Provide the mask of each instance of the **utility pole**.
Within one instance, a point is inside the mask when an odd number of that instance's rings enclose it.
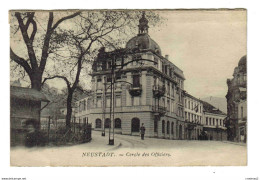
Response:
[[[110,90],[111,88],[110,109],[110,118],[109,135],[109,145],[114,145],[114,104],[115,106],[114,99],[114,95],[115,85],[114,87],[115,81],[115,74],[114,76],[115,68],[115,55],[112,59],[111,72],[111,85]],[[112,138],[111,135],[111,127],[112,129]]]
[[[105,77],[102,79],[103,83],[103,89],[102,93],[103,92],[102,94],[103,98],[102,96],[103,102],[102,111],[103,111],[101,124],[102,132],[102,136],[105,136],[105,118],[106,114],[105,116],[106,112],[106,88]]]

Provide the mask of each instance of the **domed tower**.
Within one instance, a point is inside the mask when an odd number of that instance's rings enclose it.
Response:
[[[161,50],[158,44],[149,36],[148,31],[149,26],[148,25],[148,21],[145,16],[145,12],[143,12],[141,19],[140,17],[138,28],[139,28],[138,33],[138,35],[130,39],[126,44],[126,49],[132,50],[136,49],[143,50],[148,50],[152,51],[157,54],[160,55],[161,55]]]
[[[233,78],[227,80],[228,90],[226,97],[227,101],[227,114],[228,112],[226,124],[228,136],[228,140],[235,141],[242,141],[246,142],[246,136],[247,116],[246,112],[247,104],[247,57],[246,55],[242,57],[241,58],[238,63],[238,66],[234,68]]]
[[[148,33],[148,27],[149,29],[148,22],[148,21],[145,16],[145,12],[143,12],[142,17],[139,21],[139,26],[138,24],[139,30],[139,34],[143,34]]]

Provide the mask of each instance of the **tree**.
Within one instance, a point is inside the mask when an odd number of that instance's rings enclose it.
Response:
[[[58,78],[64,80],[66,84],[68,92],[67,97],[67,109],[66,124],[67,128],[70,128],[70,123],[72,112],[72,102],[73,94],[79,85],[80,79],[82,76],[82,69],[87,70],[89,65],[91,65],[98,52],[101,47],[105,47],[109,49],[120,49],[123,41],[128,38],[131,33],[132,28],[136,26],[136,20],[139,19],[141,12],[135,11],[85,11],[78,16],[71,25],[71,29],[60,29],[56,31],[52,44],[61,48],[52,53],[54,54],[53,59],[55,64],[59,64],[58,67],[63,67],[51,69],[56,72],[48,72],[48,77],[44,78],[43,84],[48,80]],[[154,13],[150,12],[151,16],[155,21],[158,20],[158,15]],[[85,74],[90,73],[85,70]]]
[[[42,79],[50,51],[50,44],[52,36],[55,31],[60,24],[65,21],[73,18],[79,15],[81,12],[75,12],[59,19],[54,24],[54,13],[49,11],[49,18],[48,16],[47,26],[44,33],[42,34],[43,38],[40,39],[42,40],[41,47],[41,54],[39,58],[37,58],[36,49],[37,45],[36,41],[39,41],[39,39],[36,40],[36,35],[38,31],[38,25],[36,21],[35,12],[11,12],[11,15],[15,17],[18,23],[18,26],[16,32],[20,31],[23,40],[27,50],[27,54],[28,58],[25,58],[18,55],[13,50],[10,46],[10,58],[16,63],[22,67],[28,75],[30,79],[31,84],[31,88],[38,90],[41,90]],[[11,26],[13,25],[11,22]]]

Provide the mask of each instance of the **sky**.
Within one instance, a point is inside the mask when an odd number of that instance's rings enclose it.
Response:
[[[163,25],[149,29],[149,34],[159,45],[162,51],[162,55],[169,55],[169,60],[183,70],[186,79],[185,82],[185,90],[197,98],[202,98],[211,96],[224,98],[227,92],[227,87],[226,82],[227,78],[231,78],[234,70],[242,56],[246,55],[247,35],[246,11],[242,10],[219,10],[203,11],[195,10],[189,11],[185,10],[181,11],[161,11],[160,15],[166,19]]]
[[[247,34],[246,11],[242,10],[177,10],[165,11],[158,11],[159,15],[164,19],[162,24],[160,24],[155,27],[150,26],[149,33],[150,37],[157,42],[161,49],[163,55],[169,55],[169,60],[182,70],[186,79],[184,83],[186,91],[197,98],[203,98],[212,96],[224,98],[227,92],[227,87],[226,82],[227,78],[231,78],[235,67],[236,67],[240,58],[246,54]],[[49,84],[60,89],[66,86],[63,80],[54,80]],[[85,84],[90,84],[90,78],[84,78]]]

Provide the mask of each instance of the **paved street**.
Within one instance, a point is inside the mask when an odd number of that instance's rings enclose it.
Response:
[[[79,166],[100,166],[115,165],[119,166],[123,163],[125,165],[150,165],[177,166],[204,165],[246,165],[247,159],[247,153],[246,146],[243,144],[229,142],[209,141],[168,140],[164,139],[145,138],[145,140],[141,140],[139,136],[115,135],[115,146],[108,146],[108,133],[105,138],[101,136],[101,132],[93,131],[93,138],[92,142],[83,144],[63,147],[26,148],[22,147],[16,147],[11,149],[11,164],[21,166],[51,166],[60,165],[64,166],[68,165]],[[156,159],[156,164],[151,163]]]

